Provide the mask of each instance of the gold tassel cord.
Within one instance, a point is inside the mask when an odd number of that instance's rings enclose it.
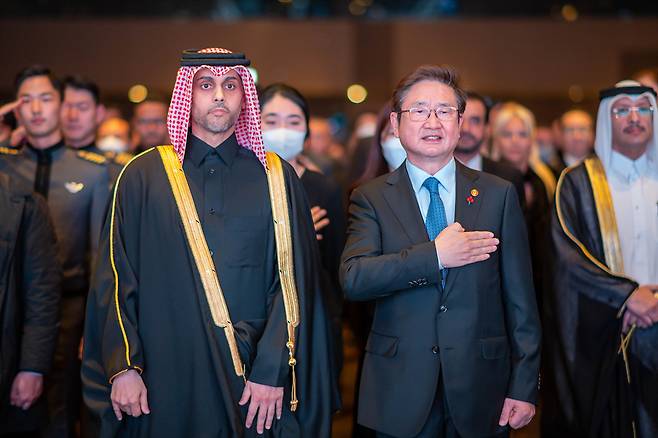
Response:
[[[291,227],[289,214],[288,201],[282,165],[279,157],[275,154],[268,152],[266,156],[267,164],[266,172],[268,181],[274,227],[280,280],[287,322],[288,340],[286,344],[289,355],[288,363],[291,368],[292,382],[290,408],[292,412],[296,411],[299,401],[297,397],[296,360],[294,355],[295,351],[295,328],[300,324],[299,311],[299,304],[294,271],[294,264]]]

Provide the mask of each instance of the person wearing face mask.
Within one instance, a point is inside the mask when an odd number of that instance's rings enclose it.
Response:
[[[398,138],[394,136],[390,126],[389,117],[392,107],[389,101],[381,110],[378,115],[376,131],[365,159],[365,165],[363,165],[363,169],[351,186],[349,192],[377,177],[394,170],[402,164],[406,157],[406,153],[402,147]]]
[[[126,120],[116,117],[110,117],[102,122],[98,128],[97,137],[97,145],[99,149],[105,152],[113,152],[118,153],[125,152],[129,152],[131,148],[130,141],[130,125]]]
[[[101,153],[105,155],[109,162],[108,169],[112,182],[116,181],[119,174],[122,169],[130,160],[134,156],[131,151],[130,134],[130,125],[126,120],[116,117],[107,118],[99,127],[97,134],[97,146]]]
[[[342,295],[338,278],[338,270],[345,237],[345,220],[341,189],[333,180],[318,172],[311,162],[302,155],[304,142],[308,136],[309,111],[307,101],[299,91],[285,84],[273,84],[262,90],[260,97],[262,133],[265,150],[276,153],[292,165],[300,179],[309,201],[320,250],[327,303],[332,323],[335,379],[337,380],[342,366]]]

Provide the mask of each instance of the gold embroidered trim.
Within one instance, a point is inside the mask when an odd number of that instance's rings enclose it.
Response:
[[[286,187],[282,165],[279,156],[267,151],[266,156],[267,167],[266,171],[268,182],[271,206],[274,225],[278,264],[278,268],[284,303],[287,323],[288,340],[286,344],[289,354],[289,363],[292,373],[292,392],[290,404],[290,409],[294,412],[298,405],[295,370],[296,360],[294,355],[296,346],[295,342],[295,328],[300,324],[299,311],[299,304],[295,278],[291,228]]]
[[[128,367],[132,367],[130,356],[130,349],[126,331],[122,320],[119,303],[119,279],[114,257],[114,242],[115,218],[118,190],[119,184],[125,170],[132,161],[153,150],[153,147],[139,154],[129,161],[127,165],[122,169],[118,176],[114,189],[111,207],[110,238],[110,261],[114,278],[114,290],[115,308],[120,329],[123,339],[125,347],[125,356]],[[113,376],[110,381],[115,377]]]
[[[142,368],[135,366],[131,367],[133,368],[128,368],[120,371],[114,374],[109,380],[109,384],[112,384],[115,379],[121,375],[131,370],[136,370],[139,374],[139,375],[143,374],[143,372]]]
[[[604,169],[600,160],[596,157],[586,158],[584,163],[588,173],[593,192],[603,245],[606,263],[613,272],[624,273],[623,260],[614,206],[612,198]]]
[[[587,258],[596,266],[608,274],[612,276],[625,279],[633,282],[633,280],[619,272],[615,272],[609,268],[590,253],[582,242],[579,241],[569,230],[566,226],[563,217],[561,207],[561,189],[564,179],[569,172],[573,170],[576,166],[572,166],[563,171],[558,181],[556,190],[555,203],[558,218],[561,228],[567,237],[574,242]],[[627,353],[627,348],[630,344],[630,340],[635,330],[635,326],[633,326],[627,335],[621,337],[618,353],[622,355],[627,375],[627,381],[630,385],[630,371]],[[594,183],[586,161],[585,164],[590,178],[590,182],[594,191]],[[624,302],[617,315],[617,319],[621,317],[626,306]],[[632,425],[635,438],[635,425],[632,421]],[[601,229],[602,237],[605,230]],[[597,204],[597,215],[598,213],[599,204]],[[603,180],[607,188],[607,181]],[[594,196],[596,204],[596,191]],[[615,222],[615,232],[617,231]],[[599,180],[597,184],[602,183]],[[599,221],[601,227],[601,219]],[[611,213],[614,214],[614,209]],[[632,295],[632,292],[627,299]]]
[[[244,377],[244,367],[241,360],[233,326],[230,318],[228,308],[219,281],[217,274],[198,216],[192,195],[180,162],[172,146],[158,146],[157,149],[160,154],[183,224],[188,244],[193,255],[200,277],[213,320],[214,324],[224,329],[236,375]]]

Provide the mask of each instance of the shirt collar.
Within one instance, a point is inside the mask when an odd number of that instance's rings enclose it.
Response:
[[[450,194],[454,189],[455,185],[455,178],[456,166],[454,157],[449,161],[446,165],[433,175],[431,175],[413,164],[407,159],[405,162],[406,168],[415,194],[418,195],[423,186],[425,180],[430,177],[435,177],[439,182],[445,191],[446,190]]]
[[[33,157],[50,157],[50,159],[58,159],[65,150],[65,145],[63,139],[51,146],[43,149],[39,149],[34,147],[30,144],[26,142],[26,150],[30,152]]]
[[[472,159],[467,162],[463,164],[470,168],[475,170],[482,171],[483,164],[482,163],[482,155],[478,153]]]
[[[186,150],[186,158],[190,159],[196,167],[200,167],[204,161],[209,155],[216,154],[227,166],[231,166],[240,147],[237,142],[235,134],[233,134],[222,143],[216,147],[213,147],[209,145],[202,140],[190,133],[188,139]]]
[[[633,160],[614,150],[611,151],[610,166],[610,170],[623,180],[627,182],[631,182],[640,176],[648,174],[649,168],[649,164],[646,152],[639,158],[637,160]]]

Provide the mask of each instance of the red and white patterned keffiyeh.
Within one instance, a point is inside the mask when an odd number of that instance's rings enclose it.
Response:
[[[240,77],[243,85],[244,93],[243,107],[236,123],[235,135],[239,145],[254,152],[262,164],[266,165],[265,151],[262,138],[260,112],[257,92],[255,84],[250,72],[245,66],[214,66],[201,65],[197,66],[181,66],[178,72],[169,109],[167,121],[169,135],[176,153],[181,163],[183,162],[191,115],[193,78],[200,69],[207,68],[216,76],[224,75],[231,70],[235,70]],[[228,50],[220,48],[207,48],[198,51],[198,53],[233,53]]]

